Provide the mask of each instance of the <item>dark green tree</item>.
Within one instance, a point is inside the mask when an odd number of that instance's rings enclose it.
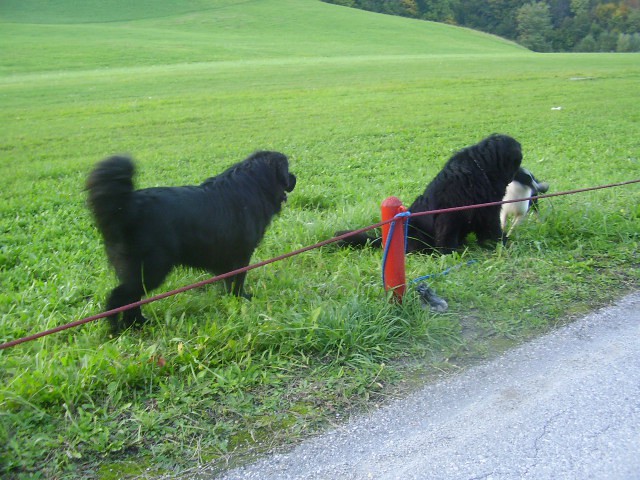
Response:
[[[532,50],[539,52],[546,52],[551,51],[551,41],[553,34],[549,5],[542,1],[534,3],[529,3],[522,6],[518,11],[516,17],[517,21],[518,39],[520,44]]]
[[[323,0],[328,2],[388,14],[397,15],[455,24],[491,33],[514,40],[535,51],[629,51],[635,47],[636,35],[640,35],[640,0]]]
[[[454,0],[417,0],[418,9],[420,13],[420,17],[426,20],[448,23],[455,23],[455,15],[453,10]]]
[[[599,36],[597,42],[597,50],[603,52],[615,52],[617,48],[618,38],[619,34],[609,31],[603,31]]]
[[[581,40],[575,46],[574,50],[578,52],[591,52],[596,51],[597,44],[594,38],[590,33]]]

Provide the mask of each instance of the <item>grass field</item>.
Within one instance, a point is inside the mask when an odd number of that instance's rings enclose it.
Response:
[[[534,54],[498,38],[463,29],[352,10],[312,0],[109,2],[57,2],[4,0],[0,5],[0,262],[0,343],[98,313],[115,281],[85,205],[84,179],[95,162],[112,153],[129,152],[138,160],[138,187],[198,183],[260,148],[286,152],[299,183],[254,256],[256,262],[329,238],[335,230],[376,223],[380,200],[395,194],[410,204],[453,152],[494,132],[508,133],[523,143],[524,164],[557,191],[640,178],[640,57],[636,54]],[[152,322],[139,331],[109,339],[105,322],[97,322],[0,352],[0,472],[4,478],[122,478],[176,471],[213,460],[222,468],[243,460],[244,455],[292,442],[344,418],[348,413],[381,404],[436,372],[451,371],[611,301],[639,285],[640,188],[636,185],[542,201],[540,215],[518,229],[508,247],[490,251],[474,246],[447,257],[409,256],[408,278],[441,271],[470,258],[478,262],[433,281],[432,285],[451,305],[447,314],[425,312],[412,292],[402,307],[388,304],[380,285],[380,252],[319,249],[248,273],[251,303],[223,296],[217,286],[192,291],[144,307]],[[161,292],[207,278],[203,272],[178,268]]]

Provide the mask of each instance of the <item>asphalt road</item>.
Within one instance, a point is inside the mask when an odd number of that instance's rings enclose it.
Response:
[[[273,480],[282,479],[328,480],[395,479],[640,479],[640,291],[610,307],[594,313],[570,325],[506,353],[494,360],[428,385],[423,390],[364,417],[356,418],[341,428],[305,442],[287,454],[274,455],[248,466],[230,471],[220,477],[226,480],[247,479]],[[213,478],[204,468],[190,478]]]

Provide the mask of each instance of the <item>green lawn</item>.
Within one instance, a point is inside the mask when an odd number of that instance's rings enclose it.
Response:
[[[84,179],[95,162],[112,153],[129,152],[138,160],[138,187],[197,183],[261,148],[286,152],[299,182],[281,216],[274,221],[253,259],[257,262],[331,237],[335,230],[377,223],[379,202],[393,194],[410,204],[453,152],[494,132],[508,133],[523,143],[524,165],[558,191],[640,178],[640,57],[636,54],[534,54],[496,37],[443,25],[373,14],[309,0],[108,2],[28,1],[0,2],[0,343],[98,313],[115,281],[85,204]],[[247,448],[261,450],[298,439],[334,421],[336,414],[393,396],[416,378],[477,358],[555,326],[638,287],[640,212],[640,186],[632,186],[541,201],[541,214],[516,230],[510,246],[489,252],[474,246],[448,257],[410,256],[408,278],[441,271],[470,258],[479,262],[433,281],[434,288],[450,303],[449,313],[437,315],[424,311],[412,292],[402,307],[388,304],[380,286],[380,251],[342,251],[327,247],[248,273],[247,287],[255,297],[249,302],[225,297],[216,286],[195,290],[144,307],[152,322],[140,331],[109,339],[105,322],[97,322],[0,352],[0,473],[6,478],[120,478],[146,471],[169,472],[229,456],[233,464]],[[178,268],[159,292],[208,278],[201,272]]]

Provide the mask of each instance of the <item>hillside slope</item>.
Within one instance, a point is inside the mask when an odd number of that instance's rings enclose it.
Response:
[[[0,73],[66,70],[204,62],[283,58],[385,55],[482,54],[522,53],[525,49],[500,38],[474,31],[440,24],[383,15],[331,5],[315,0],[191,0],[172,2],[168,0],[134,2],[114,1],[106,9],[102,1],[90,0],[80,5],[70,0],[61,0],[55,3],[42,0],[9,0],[0,3],[0,33],[4,53],[0,61]]]

